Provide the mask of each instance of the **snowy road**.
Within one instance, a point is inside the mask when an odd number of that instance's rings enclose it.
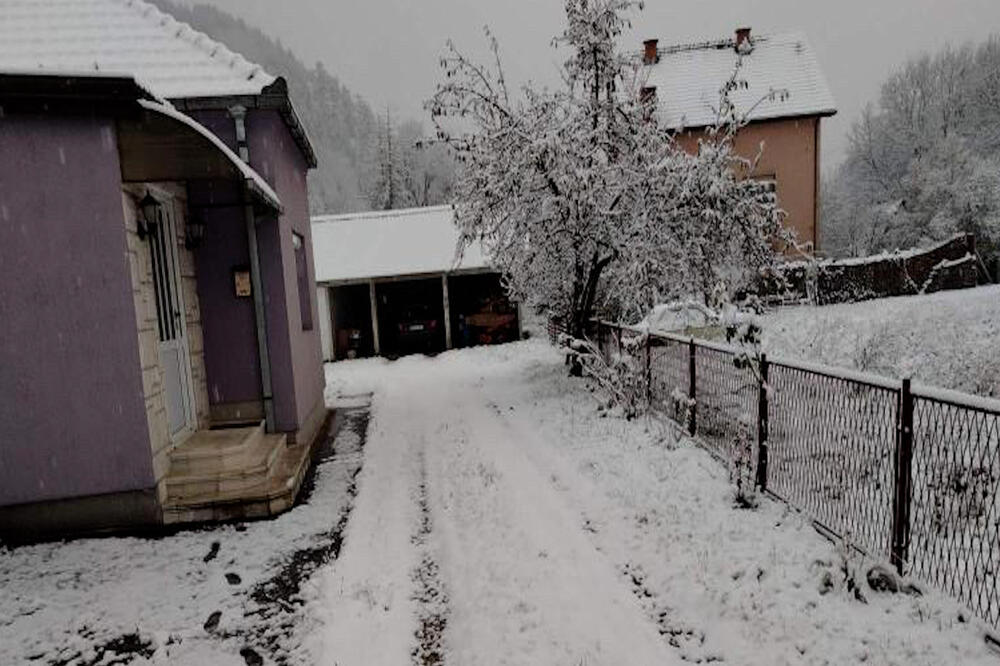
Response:
[[[841,557],[799,517],[768,501],[758,511],[733,510],[725,470],[698,448],[676,442],[670,430],[652,423],[629,423],[604,412],[579,381],[567,379],[558,353],[539,342],[420,358],[329,365],[329,396],[371,390],[375,395],[364,468],[358,479],[359,492],[339,561],[318,577],[308,609],[316,628],[305,640],[306,662],[328,664],[503,664],[592,665],[705,663],[772,664],[909,663],[995,663],[976,628],[959,621],[955,605],[932,594],[921,598],[871,593],[864,605],[843,588]]]
[[[326,583],[324,606],[332,627],[319,649],[341,664],[408,663],[413,644],[410,614],[435,613],[446,618],[447,662],[459,664],[680,664],[647,616],[620,573],[587,537],[579,512],[569,505],[525,452],[544,446],[514,411],[496,408],[491,391],[498,377],[491,375],[488,383],[475,366],[436,363],[408,358],[376,397],[373,429],[369,435],[365,476],[340,562]],[[413,589],[422,547],[433,561],[446,599],[429,610],[416,601],[399,598],[399,591]],[[410,539],[420,526],[419,497],[424,491],[429,515],[428,539]]]

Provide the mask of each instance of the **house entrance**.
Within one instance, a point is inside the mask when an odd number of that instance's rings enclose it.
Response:
[[[179,276],[177,250],[177,205],[175,200],[156,193],[162,204],[158,209],[156,224],[149,229],[149,247],[151,256],[159,338],[159,359],[163,374],[164,390],[168,425],[171,440],[175,441],[193,430],[193,401],[191,371]]]

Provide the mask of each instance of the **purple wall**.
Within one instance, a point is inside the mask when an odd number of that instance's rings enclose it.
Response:
[[[150,488],[155,485],[143,398],[135,314],[125,236],[117,142],[113,120],[99,118],[7,115],[0,117],[0,469],[0,505]]]
[[[255,110],[249,114],[247,124],[251,164],[274,188],[285,208],[280,220],[263,221],[261,230],[262,271],[268,286],[268,318],[276,417],[279,429],[290,430],[303,425],[312,410],[322,399],[324,383],[318,321],[306,176],[308,167],[302,154],[279,114],[272,110]],[[314,324],[312,330],[304,331],[299,307],[298,284],[292,237],[293,231],[304,237],[307,253],[309,276],[309,301],[312,307]]]
[[[189,206],[205,219],[206,232],[201,246],[195,250],[198,296],[201,311],[209,401],[213,405],[259,401],[261,396],[260,373],[252,298],[238,298],[234,296],[233,268],[249,264],[248,244],[241,195],[237,184],[230,182],[197,181],[188,185]]]
[[[265,295],[276,426],[281,431],[294,431],[303,424],[314,406],[322,399],[323,381],[318,325],[311,331],[302,331],[291,230],[307,239],[311,285],[314,281],[306,179],[307,165],[285,124],[276,110],[251,110],[247,118],[248,146],[252,165],[274,187],[286,210],[279,220],[272,215],[258,217],[258,238]],[[212,404],[260,399],[260,381],[252,300],[233,297],[231,267],[249,262],[242,209],[204,208],[207,225],[206,239],[197,256],[209,398]],[[235,150],[234,120],[224,111],[206,111],[191,114]],[[218,204],[237,200],[235,192],[226,193],[219,185],[189,184],[191,208],[207,202]],[[316,313],[315,289],[309,290],[315,321]]]

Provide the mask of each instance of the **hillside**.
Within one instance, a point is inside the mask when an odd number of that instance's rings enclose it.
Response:
[[[163,11],[205,33],[274,74],[283,76],[288,82],[293,104],[307,130],[317,155],[320,166],[309,175],[310,210],[313,214],[347,212],[368,209],[368,202],[360,194],[359,181],[366,154],[374,139],[373,134],[377,129],[377,120],[368,104],[345,87],[319,63],[310,69],[284,46],[241,20],[212,7],[201,5],[189,8],[167,0],[149,0]]]

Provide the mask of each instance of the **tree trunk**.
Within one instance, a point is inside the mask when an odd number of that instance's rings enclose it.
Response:
[[[613,257],[600,258],[599,253],[595,251],[590,263],[585,285],[583,287],[579,300],[575,301],[576,307],[571,316],[570,336],[581,339],[585,337],[589,323],[593,314],[600,276],[604,269],[611,261]],[[570,369],[570,376],[582,376],[582,363],[574,356]],[[579,287],[575,287],[574,292],[579,291]]]

